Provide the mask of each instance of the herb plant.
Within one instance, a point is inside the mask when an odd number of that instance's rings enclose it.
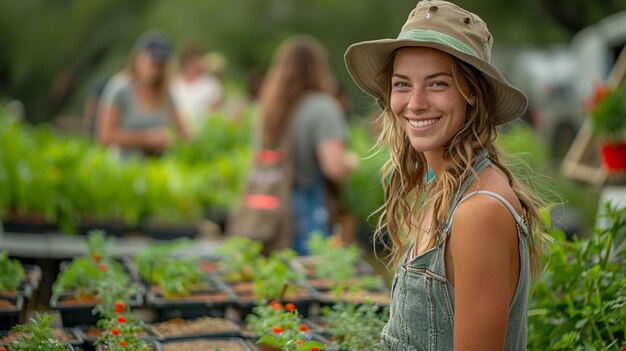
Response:
[[[12,332],[22,332],[27,333],[19,339],[11,343],[9,347],[10,351],[32,351],[36,350],[43,351],[66,351],[67,347],[55,339],[53,331],[50,327],[49,324],[52,318],[51,315],[43,313],[44,314],[37,314],[31,323],[23,325],[17,325],[12,328]]]
[[[21,281],[25,274],[25,271],[21,263],[16,259],[10,259],[8,256],[8,251],[4,250],[0,252],[0,296],[4,292],[11,291],[15,291],[18,287]]]
[[[254,274],[254,284],[255,294],[257,298],[269,300],[274,299],[280,300],[286,292],[292,291],[303,282],[304,276],[298,271],[291,269],[287,262],[296,257],[296,253],[292,250],[288,249],[281,250],[272,252],[269,257],[262,258],[256,268]]]
[[[350,350],[380,350],[380,334],[388,318],[388,310],[386,307],[381,313],[380,306],[368,302],[358,305],[351,303],[337,303],[331,308],[327,306],[322,309],[322,320],[325,325],[325,331],[333,336],[333,344],[343,349]]]
[[[259,344],[266,344],[284,351],[292,351],[321,350],[324,345],[317,341],[312,340],[312,336],[307,325],[303,324],[300,316],[293,303],[287,303],[284,305],[272,300],[269,304],[256,306],[253,310],[253,314],[249,315],[246,320],[253,335],[260,337],[257,342]]]
[[[223,278],[228,281],[247,280],[251,280],[254,276],[254,271],[262,259],[261,255],[262,247],[262,242],[254,241],[244,237],[232,237],[225,241],[220,251],[219,255],[225,268],[225,272],[223,274]]]
[[[564,233],[552,228],[550,234],[557,240],[548,254],[548,268],[534,286],[534,290],[530,300],[528,346],[529,350],[620,350],[626,343],[626,208],[615,208],[607,204],[603,207],[606,214],[598,219],[608,219],[606,228],[597,227],[589,238],[583,239],[576,238],[573,242],[566,242]]]

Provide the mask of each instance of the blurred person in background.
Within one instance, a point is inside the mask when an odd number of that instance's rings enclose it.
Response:
[[[181,114],[182,119],[192,134],[197,133],[203,126],[205,121],[211,114],[220,110],[224,97],[224,91],[222,82],[219,77],[205,69],[205,51],[198,46],[193,45],[187,47],[183,52],[181,59],[181,63],[179,75],[172,81],[171,92],[175,102]]]
[[[300,255],[308,254],[307,243],[312,231],[317,231],[330,235],[329,216],[324,193],[324,177],[336,184],[342,182],[357,165],[358,161],[357,157],[346,149],[348,133],[343,109],[333,95],[329,86],[330,76],[326,51],[320,42],[311,36],[297,35],[285,41],[278,50],[261,87],[259,104],[260,124],[260,140],[264,146],[279,144],[282,134],[289,130],[292,136],[294,173],[292,199],[292,209],[293,247]]]
[[[176,107],[170,95],[167,76],[167,66],[171,53],[171,43],[165,36],[156,31],[150,31],[141,36],[136,44],[130,60],[124,72],[117,74],[108,82],[103,95],[97,123],[97,134],[99,141],[106,145],[118,147],[123,158],[135,153],[141,153],[145,155],[159,155],[171,143],[167,131],[168,127],[173,126],[181,137],[188,139],[189,135],[185,126],[176,110]]]

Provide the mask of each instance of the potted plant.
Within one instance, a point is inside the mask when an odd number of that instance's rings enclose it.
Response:
[[[322,310],[322,316],[321,320],[324,333],[330,337],[332,344],[343,350],[380,350],[380,333],[385,324],[388,317],[388,309],[384,308],[381,313],[380,307],[369,302],[358,305],[353,303],[342,303],[336,304],[332,307],[324,307]]]
[[[20,315],[24,305],[24,297],[16,292],[25,274],[22,264],[16,259],[10,259],[8,256],[8,251],[4,250],[0,252],[0,330],[5,330],[18,323]]]
[[[590,114],[594,135],[599,139],[601,155],[604,165],[608,172],[626,171],[626,91],[625,89],[626,85],[622,85],[616,88],[609,89],[601,85],[595,87],[594,97],[587,103],[590,107]]]
[[[178,241],[173,243],[163,244],[154,244],[148,247],[134,258],[139,271],[149,288],[147,299],[155,311],[158,322],[176,318],[192,319],[204,316],[223,317],[226,312],[226,308],[233,303],[233,295],[218,282],[201,271],[198,265],[199,257],[174,257],[168,255],[184,241]]]
[[[140,291],[135,282],[131,282],[130,275],[121,263],[113,259],[113,239],[100,231],[92,231],[87,239],[87,251],[84,255],[77,257],[65,266],[58,275],[52,287],[53,294],[50,301],[50,306],[60,311],[65,326],[73,326],[85,324],[95,324],[99,317],[91,312],[99,301],[98,288],[103,281],[115,281],[126,289],[135,293],[132,304],[136,306],[142,304]]]
[[[254,279],[250,281],[231,282],[228,287],[237,295],[237,302],[239,315],[242,319],[251,312],[253,307],[258,304],[264,304],[271,300],[281,301],[279,302],[291,301],[296,304],[298,309],[305,315],[308,315],[310,306],[314,299],[314,292],[306,283],[303,274],[299,271],[292,269],[292,267],[287,263],[297,255],[292,249],[285,249],[273,252],[267,257],[260,257],[256,265],[253,269],[253,275]]]
[[[13,341],[8,345],[4,347],[0,346],[0,350],[17,351],[30,351],[34,350],[49,351],[61,351],[74,350],[73,345],[62,343],[56,338],[53,330],[49,325],[52,318],[49,314],[37,314],[30,324],[22,325],[17,325],[12,328],[12,331],[18,333],[23,333],[19,339]]]
[[[263,350],[301,351],[308,350],[320,350],[324,348],[324,344],[320,341],[314,340],[314,336],[310,333],[308,325],[304,324],[294,302],[282,304],[274,300],[268,304],[255,306],[252,313],[246,319],[247,327],[253,338],[257,339],[257,344],[264,344],[271,347]]]

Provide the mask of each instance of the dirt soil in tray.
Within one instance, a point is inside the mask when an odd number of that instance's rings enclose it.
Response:
[[[184,320],[179,318],[173,319],[163,322],[152,324],[154,329],[166,338],[177,337],[189,335],[194,335],[210,333],[217,333],[238,331],[239,327],[229,320],[218,318],[202,317],[194,320]]]
[[[55,339],[61,342],[67,342],[76,339],[75,336],[69,333],[62,329],[53,329]],[[30,333],[24,332],[13,332],[1,338],[0,339],[0,344],[9,344],[25,335],[30,335]]]
[[[3,308],[14,308],[16,307],[15,303],[9,300],[1,299],[0,297],[0,309]]]
[[[193,341],[174,342],[168,343],[164,343],[163,346],[164,351],[208,351],[218,349],[222,351],[248,351],[236,341],[222,340],[195,340]]]

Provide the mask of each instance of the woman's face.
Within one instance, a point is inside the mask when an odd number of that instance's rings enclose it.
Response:
[[[145,52],[138,52],[135,58],[135,68],[136,76],[137,80],[143,83],[148,84],[152,84],[159,80],[164,73],[165,64],[161,61],[154,59],[152,56]]]
[[[424,152],[434,151],[443,152],[443,147],[457,132],[465,121],[468,102],[457,88],[452,75],[452,57],[438,50],[427,48],[414,48],[410,47],[400,49],[396,52],[391,80],[391,89],[390,104],[392,112],[402,125],[412,145],[417,151]],[[464,79],[459,77],[459,83],[465,94],[471,99],[467,85]]]

